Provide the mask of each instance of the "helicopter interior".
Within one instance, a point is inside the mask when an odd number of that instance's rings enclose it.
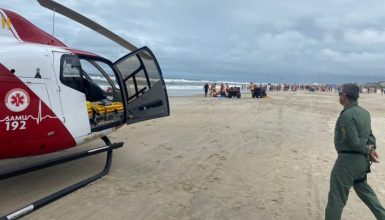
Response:
[[[121,91],[114,72],[112,68],[108,63],[98,59],[94,59],[83,57],[78,58],[78,56],[70,55],[63,55],[62,60],[62,69],[60,77],[62,83],[72,88],[85,94],[87,102],[87,107],[91,130],[94,130],[111,126],[122,123],[124,119],[124,107],[122,101]]]

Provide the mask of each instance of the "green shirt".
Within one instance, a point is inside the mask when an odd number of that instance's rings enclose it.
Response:
[[[371,121],[369,112],[357,104],[359,103],[353,100],[352,104],[344,108],[339,117],[336,124],[335,128],[334,137],[334,141],[335,147],[337,151],[353,151],[358,152],[364,154],[369,154],[370,149],[369,145],[373,145],[376,146],[376,142],[375,138],[372,133],[371,128]]]

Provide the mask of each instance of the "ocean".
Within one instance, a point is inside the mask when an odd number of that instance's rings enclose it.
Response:
[[[208,82],[210,87],[212,83],[216,83],[217,91],[219,91],[221,83],[225,84],[227,83],[230,87],[235,86],[242,87],[243,84],[245,89],[249,82],[242,82],[220,81],[214,81],[198,80],[176,79],[164,79],[166,85],[167,91],[169,96],[189,96],[204,95],[203,86]],[[90,75],[93,81],[101,87],[106,91],[110,85],[107,81],[105,77],[101,77],[96,75]],[[110,76],[116,87],[119,88],[118,82],[117,84],[115,77]]]
[[[221,83],[225,84],[227,83],[230,87],[235,86],[241,87],[241,89],[243,84],[245,88],[247,84],[248,86],[248,82],[240,82],[220,81],[216,81],[198,80],[176,79],[164,79],[165,81],[166,86],[167,90],[169,96],[189,96],[204,95],[204,92],[203,87],[205,83],[209,83],[209,87],[212,83],[216,83],[217,89],[217,91],[219,91]]]

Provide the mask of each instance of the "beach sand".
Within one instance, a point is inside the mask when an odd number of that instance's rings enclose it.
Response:
[[[335,122],[342,108],[335,93],[279,92],[268,94],[269,98],[253,99],[246,93],[239,99],[192,97],[170,97],[171,116],[124,127],[111,135],[111,139],[116,142],[125,141],[124,147],[115,151],[113,163],[109,175],[88,186],[30,214],[25,219],[41,220],[52,219],[62,220],[67,219],[213,219],[247,219],[276,220],[323,219],[329,187],[329,175],[337,155],[333,143],[333,134]],[[0,215],[3,215],[75,181],[93,174],[103,167],[104,157],[100,155],[0,182]],[[377,138],[378,150],[383,162],[372,166],[372,172],[368,177],[369,184],[373,187],[382,203],[385,204],[385,123],[385,96],[369,94],[361,97],[359,101],[362,106],[368,109],[372,117],[372,129]],[[370,211],[358,198],[352,189],[349,199],[343,213],[343,219],[355,220],[374,219]],[[0,168],[5,169],[16,164],[26,164],[46,157],[39,157],[0,161]],[[102,145],[102,141],[98,141],[66,152]]]

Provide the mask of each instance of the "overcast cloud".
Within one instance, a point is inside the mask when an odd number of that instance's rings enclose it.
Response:
[[[271,82],[364,82],[385,80],[385,2],[372,0],[364,1],[342,0],[337,2],[333,0],[314,1],[308,0],[265,1],[247,0],[234,1],[230,0],[213,1],[193,0],[188,1],[168,0],[159,1],[153,0],[77,0],[57,1],[81,13],[120,35],[138,47],[149,46],[157,57],[166,78]],[[71,47],[94,52],[112,60],[116,59],[128,52],[109,40],[86,28],[60,15],[55,15],[55,36]],[[0,7],[17,12],[47,32],[52,33],[52,12],[40,6],[36,1],[10,0],[0,2]]]

